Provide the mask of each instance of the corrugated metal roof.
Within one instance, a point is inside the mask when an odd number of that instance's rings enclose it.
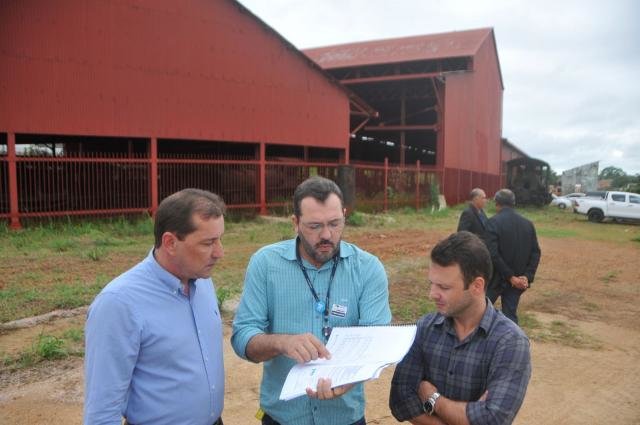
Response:
[[[473,56],[487,37],[492,35],[493,28],[483,28],[478,29],[390,39],[361,42],[315,48],[303,50],[304,53],[325,69],[331,69],[367,65],[393,63],[422,60],[426,60]]]

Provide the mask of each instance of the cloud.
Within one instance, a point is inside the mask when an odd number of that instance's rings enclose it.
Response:
[[[615,165],[631,174],[640,173],[640,84],[636,82],[640,69],[640,26],[636,22],[640,14],[640,2],[629,0],[606,2],[599,0],[544,0],[533,2],[522,0],[503,1],[493,0],[400,0],[390,3],[386,0],[325,0],[318,2],[294,0],[241,0],[241,2],[299,48],[304,48],[360,41],[487,27],[494,27],[505,88],[503,112],[503,136],[532,156],[545,160],[558,172],[600,159],[600,166]]]

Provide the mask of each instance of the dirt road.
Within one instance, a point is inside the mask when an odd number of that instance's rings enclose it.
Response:
[[[640,423],[640,277],[637,267],[640,253],[638,246],[567,239],[542,238],[543,261],[534,287],[523,299],[521,310],[538,320],[541,330],[532,342],[533,375],[524,404],[516,420],[515,424],[598,424],[609,423],[634,425]],[[68,424],[81,422],[82,400],[82,359],[75,358],[46,364],[36,368],[0,375],[0,424]],[[259,424],[253,416],[258,406],[261,367],[238,359],[229,346],[229,330],[228,325],[225,334],[225,363],[227,379],[224,416],[226,425]],[[392,369],[387,369],[378,380],[367,383],[367,421],[373,424],[390,424],[397,423],[390,415],[387,405],[388,392]],[[30,333],[41,331],[33,329],[0,334],[0,345],[7,347],[28,339]],[[545,337],[545,330],[555,326],[567,326],[573,339],[559,340]],[[407,240],[405,245],[391,234],[384,242],[384,246],[415,246]],[[375,244],[364,240],[362,244],[376,253]],[[424,244],[417,248],[415,255],[424,255]],[[598,252],[585,262],[585,252]],[[411,234],[411,240],[420,239]]]

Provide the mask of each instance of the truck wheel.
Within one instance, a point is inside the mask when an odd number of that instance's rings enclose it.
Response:
[[[603,213],[599,210],[593,210],[588,212],[588,220],[592,222],[596,222],[598,223],[603,221],[604,217]]]
[[[563,203],[559,203],[561,204],[558,204],[558,208],[561,209],[565,209],[566,207],[567,206]]]

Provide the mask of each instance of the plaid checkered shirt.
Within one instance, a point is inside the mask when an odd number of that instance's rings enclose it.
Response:
[[[467,401],[466,414],[471,424],[511,424],[523,401],[531,374],[531,364],[529,340],[521,329],[501,313],[487,300],[487,307],[478,327],[462,341],[458,341],[452,320],[437,313],[426,314],[418,322],[418,329],[414,343],[404,359],[397,365],[392,381],[390,397],[390,408],[395,418],[401,422],[424,414],[423,404],[418,395],[418,386],[423,379],[431,382],[443,396],[456,401]],[[487,390],[489,395],[485,401],[477,401]]]

